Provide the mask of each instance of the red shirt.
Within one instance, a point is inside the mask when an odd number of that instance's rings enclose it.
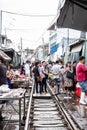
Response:
[[[78,63],[76,69],[76,73],[77,81],[81,82],[87,80],[87,68],[84,64],[80,63]]]

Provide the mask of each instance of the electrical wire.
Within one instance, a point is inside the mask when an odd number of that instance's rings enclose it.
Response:
[[[30,28],[6,28],[7,30],[14,31],[42,31],[42,29],[39,30],[35,28],[36,29],[32,28],[34,29]]]
[[[39,40],[40,42],[40,40],[43,36],[48,30],[47,29],[50,24],[51,26],[52,24],[57,17],[58,16],[53,14],[43,15],[39,15],[29,14],[25,14],[13,12],[6,11],[2,10],[3,13],[7,13],[10,14],[23,16],[34,17],[54,17],[54,18],[51,23],[47,26],[47,28],[45,28],[43,32],[36,42],[35,42],[36,44]]]
[[[43,15],[35,14],[37,15],[33,14],[26,14],[13,12],[6,11],[2,10],[3,13],[7,13],[10,14],[23,16],[34,17],[54,17],[56,15],[52,14]]]

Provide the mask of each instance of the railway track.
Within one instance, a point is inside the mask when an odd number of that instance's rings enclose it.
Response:
[[[51,97],[50,98],[46,97],[45,98],[41,97],[43,98],[38,99],[40,98],[34,98],[33,101],[34,104],[33,109],[33,116],[31,120],[31,130],[67,130],[68,128],[68,127],[63,117],[59,111],[58,111],[56,103],[55,103]]]
[[[26,123],[25,127],[26,126],[24,130],[83,130],[83,128],[81,128],[79,124],[72,119],[70,115],[67,111],[66,109],[58,99],[57,96],[53,95],[52,89],[51,88],[48,83],[48,88],[49,94],[45,96],[46,95],[33,96],[33,92],[32,95],[31,105],[30,103],[31,107],[28,109],[30,109],[28,113],[27,120],[26,119]]]

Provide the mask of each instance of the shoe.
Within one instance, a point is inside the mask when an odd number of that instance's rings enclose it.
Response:
[[[44,92],[42,92],[42,94],[47,94]]]
[[[44,94],[44,92],[41,92],[41,94]]]
[[[81,92],[80,103],[80,104],[85,105],[87,104],[85,101],[85,93],[83,92]]]
[[[63,93],[64,92],[62,88],[60,89],[60,93]]]
[[[58,95],[62,93],[58,92],[54,95]]]
[[[47,94],[49,92],[46,91],[43,93]]]

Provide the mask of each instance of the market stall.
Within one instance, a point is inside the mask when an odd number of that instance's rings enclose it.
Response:
[[[6,85],[3,85],[2,87],[1,85],[0,92],[0,101],[5,101],[5,103],[8,103],[11,107],[12,108],[9,113],[9,110],[7,109],[5,109],[5,113],[7,113],[7,114],[10,113],[9,115],[6,119],[6,121],[4,118],[3,122],[7,121],[9,123],[11,121],[15,122],[15,120],[11,120],[12,114],[13,109],[17,114],[18,116],[19,114],[18,122],[19,120],[19,130],[21,130],[21,128],[22,116],[26,117],[25,116],[25,94],[26,90],[21,88],[17,89],[10,89],[4,86]],[[17,107],[13,105],[13,102],[17,100],[18,102],[18,107],[20,108],[17,108]],[[2,115],[4,113],[2,109]],[[7,116],[6,114],[4,115]],[[22,101],[23,99],[23,103]]]
[[[8,87],[12,89],[17,88],[28,88],[29,86],[29,77],[24,76],[26,75],[21,75],[20,72],[20,70],[14,69],[16,70],[12,69],[14,70],[8,70],[7,72],[7,76],[10,81],[8,84],[10,86]]]

